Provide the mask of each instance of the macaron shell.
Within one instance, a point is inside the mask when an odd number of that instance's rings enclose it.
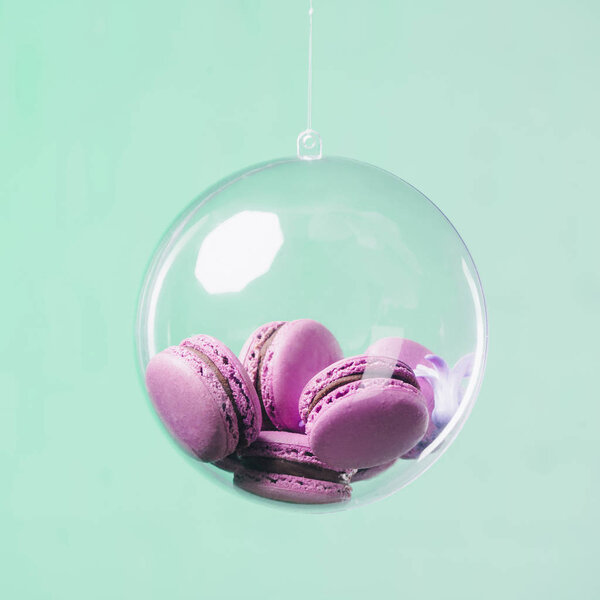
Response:
[[[274,425],[279,429],[295,432],[302,432],[298,404],[302,390],[307,382],[318,372],[330,364],[342,358],[342,351],[335,337],[324,325],[309,319],[302,319],[286,323],[278,330],[262,361],[260,378],[261,382],[261,394],[266,411]]]
[[[351,489],[348,485],[325,482],[305,478],[286,475],[266,473],[250,470],[238,470],[234,476],[234,483],[237,487],[255,495],[274,500],[299,504],[325,504],[345,501],[351,498]]]
[[[262,422],[260,403],[255,389],[249,377],[240,361],[230,349],[218,340],[210,336],[204,335],[197,335],[184,340],[180,347],[189,348],[202,352],[212,361],[228,384],[232,394],[237,410],[242,421],[241,431],[239,432],[238,447],[245,447],[256,439],[260,431]]]
[[[223,405],[227,406],[228,400],[223,390],[211,388],[204,377],[199,375],[199,368],[193,356],[184,357],[176,346],[154,356],[149,363],[146,372],[146,385],[155,408],[167,430],[186,452],[204,461],[216,461],[232,453],[237,444],[237,427],[228,422],[227,415]]]
[[[433,364],[424,357],[429,354],[433,354],[428,348],[412,340],[396,337],[387,337],[376,341],[367,349],[366,353],[388,356],[399,359],[406,363],[414,370],[418,365],[422,365],[433,368]],[[426,402],[429,414],[429,426],[423,440],[401,458],[408,459],[418,458],[424,448],[436,438],[439,432],[431,417],[435,404],[434,391],[429,381],[421,377],[416,377]]]
[[[240,452],[240,457],[259,457],[276,458],[331,469],[331,467],[319,460],[310,447],[308,436],[304,434],[282,431],[262,431],[257,439],[252,445]]]
[[[368,347],[365,354],[372,355],[387,356],[404,362],[413,370],[419,365],[427,366],[432,368],[434,365],[425,359],[425,355],[432,354],[430,350],[418,343],[408,339],[396,337],[386,337],[378,340]],[[434,395],[433,390],[429,382],[425,378],[418,377],[417,379],[429,410],[430,416],[434,407]]]
[[[256,380],[260,355],[260,349],[265,341],[269,339],[271,334],[286,322],[284,321],[274,321],[265,324],[256,329],[249,337],[240,351],[239,358],[248,373],[250,380],[254,383]]]
[[[359,374],[363,380],[371,378],[396,378],[418,387],[419,383],[413,371],[404,363],[387,356],[359,355],[342,359],[328,366],[313,377],[306,385],[301,394],[299,402],[299,411],[303,421],[307,420],[310,407],[316,395],[322,392],[328,386],[353,375]]]
[[[240,353],[240,359],[250,379],[258,394],[260,406],[262,424],[261,429],[273,430],[275,428],[268,414],[265,409],[261,396],[261,390],[258,384],[258,371],[261,359],[261,352],[266,343],[268,343],[272,336],[286,321],[274,321],[266,324],[260,327],[253,332],[246,341]]]
[[[311,448],[320,460],[336,469],[357,469],[381,465],[401,456],[415,446],[422,438],[428,427],[428,412],[421,393],[418,389],[401,381],[386,379],[369,379],[347,384],[337,389],[317,404],[308,417],[306,428]]]

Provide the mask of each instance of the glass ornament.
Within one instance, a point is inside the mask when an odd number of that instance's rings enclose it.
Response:
[[[313,9],[311,0],[309,14],[308,107],[307,128],[297,137],[297,157],[260,164],[226,178],[199,196],[178,218],[162,238],[150,262],[139,298],[136,337],[141,376],[154,355],[198,333],[217,338],[236,354],[246,352],[245,340],[265,323],[311,319],[324,325],[337,339],[345,357],[364,356],[349,360],[355,371],[331,370],[305,394],[299,398],[298,426],[294,426],[295,414],[288,411],[288,427],[310,434],[299,438],[310,441],[304,462],[293,462],[296,503],[265,499],[234,487],[232,470],[240,470],[240,455],[232,455],[214,465],[186,456],[189,461],[216,482],[249,498],[292,509],[323,512],[350,509],[383,498],[407,485],[432,465],[452,443],[470,414],[483,377],[487,347],[487,322],[483,292],[477,271],[464,242],[445,215],[419,191],[395,175],[371,165],[347,158],[323,157],[323,142],[311,124],[312,88],[312,31]],[[279,462],[260,448],[282,438],[268,433],[242,457],[243,473],[256,468],[270,493],[289,475],[290,461]],[[327,471],[336,490],[343,487],[344,501],[313,505],[304,503],[315,492],[332,460],[347,460],[348,464]],[[383,438],[390,447],[417,427],[421,428],[405,453],[375,462],[373,457]],[[386,406],[398,407],[405,391],[420,416],[387,420]],[[201,357],[206,381],[213,377],[213,390],[232,393],[222,372],[210,375],[215,364]],[[187,399],[196,402],[205,385],[191,379],[187,362],[181,372],[194,390],[180,384]],[[177,424],[193,435],[208,422],[198,419],[192,427],[177,414]],[[398,357],[410,365],[397,371],[384,356]],[[281,378],[287,393],[298,363]],[[200,402],[198,414],[210,414],[210,432],[215,414]],[[260,366],[267,343],[263,338],[264,349],[253,354]],[[370,463],[357,464],[371,451]],[[304,345],[295,358],[303,362]],[[253,481],[244,488],[257,493]],[[355,429],[350,436],[340,423]],[[309,474],[298,476],[298,464]],[[224,361],[230,371],[235,358]],[[169,392],[170,372],[167,368],[166,386]]]
[[[362,355],[370,345],[384,338],[406,338],[432,350],[426,362],[414,369],[422,385],[425,380],[435,392],[435,408],[431,416],[436,432],[415,449],[413,458],[401,458],[372,478],[354,482],[350,501],[316,506],[276,503],[294,509],[325,511],[348,509],[388,496],[421,475],[450,446],[471,412],[483,376],[487,344],[487,322],[483,292],[475,265],[462,239],[444,214],[419,191],[393,174],[363,162],[342,158],[327,157],[308,160],[301,156],[258,165],[224,179],[198,197],[176,220],[159,244],[151,260],[140,295],[137,322],[137,351],[142,374],[153,355],[198,332],[216,337],[238,354],[249,334],[268,321],[309,318],[323,323],[337,338],[345,356]],[[231,474],[212,465],[187,459],[224,486],[234,490]]]

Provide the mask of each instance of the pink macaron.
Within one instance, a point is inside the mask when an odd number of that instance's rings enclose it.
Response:
[[[273,430],[275,428],[268,415],[261,397],[261,383],[259,373],[259,368],[264,360],[264,356],[270,344],[274,340],[273,335],[286,321],[274,321],[265,324],[255,330],[246,341],[239,355],[240,359],[256,389],[260,401],[262,417],[262,430]]]
[[[385,464],[405,454],[421,440],[427,429],[429,418],[427,407],[413,371],[406,364],[387,357],[361,355],[340,360],[324,369],[308,382],[301,395],[300,404],[301,415],[306,424],[306,430],[311,448],[319,459],[337,469],[362,469]]]
[[[436,367],[425,357],[433,354],[429,349],[415,341],[398,337],[386,337],[378,340],[369,346],[366,351],[366,355],[385,356],[404,362],[414,370],[420,365],[430,368]],[[438,434],[432,418],[435,402],[434,390],[427,379],[417,376],[420,388],[427,405],[429,416],[429,425],[422,441],[401,458],[407,459],[417,458],[421,452]]]
[[[203,461],[218,461],[253,442],[260,432],[262,420],[259,401],[255,390],[245,370],[235,355],[221,342],[207,335],[198,335],[185,340],[178,346],[170,347],[156,355],[150,360],[146,372],[146,385],[155,408],[166,428],[185,451]]]
[[[318,372],[343,356],[340,346],[333,334],[322,324],[309,318],[286,322],[278,321],[265,324],[252,334],[243,347],[240,357],[254,384],[264,408],[264,429],[274,428],[299,433],[303,432],[298,406],[300,394],[305,384]]]
[[[310,449],[306,435],[280,431],[263,431],[252,445],[239,452],[240,464],[235,473],[234,484],[241,489],[256,495],[275,500],[300,504],[323,504],[340,502],[350,499],[351,489],[349,485],[350,472],[333,469],[318,459]]]

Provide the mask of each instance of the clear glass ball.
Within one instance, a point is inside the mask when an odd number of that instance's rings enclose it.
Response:
[[[436,435],[420,445],[414,458],[402,458],[374,477],[354,483],[351,501],[312,507],[267,501],[291,509],[330,511],[348,509],[388,496],[421,475],[452,443],[472,409],[483,376],[487,345],[487,322],[483,292],[477,270],[466,246],[445,215],[419,191],[393,174],[363,162],[342,158],[303,160],[293,158],[262,164],[226,178],[200,196],[179,216],[161,240],[151,260],[140,295],[137,319],[137,349],[142,375],[152,355],[199,332],[217,338],[238,354],[248,336],[263,323],[309,318],[323,323],[337,338],[346,357],[361,354],[378,339],[390,337],[403,338],[418,342],[438,357],[420,372],[420,381],[427,380],[446,405],[438,410]],[[233,490],[231,473],[186,457],[204,473]],[[249,494],[235,490],[246,498],[255,498]]]

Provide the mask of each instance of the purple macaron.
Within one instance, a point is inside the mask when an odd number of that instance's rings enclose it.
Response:
[[[146,385],[156,410],[167,429],[185,451],[203,461],[211,462],[223,459],[235,451],[252,443],[260,432],[262,419],[257,394],[245,370],[235,355],[221,342],[207,335],[198,335],[185,340],[178,346],[170,347],[156,355],[150,360],[146,372]]]
[[[405,338],[395,337],[386,337],[378,340],[369,346],[366,351],[367,355],[387,356],[406,363],[413,371],[420,365],[431,368],[436,367],[425,356],[432,355],[431,351],[417,342]],[[429,415],[429,423],[428,428],[422,441],[401,458],[417,458],[421,452],[437,435],[437,430],[431,417],[435,406],[434,390],[427,379],[417,376],[420,388],[425,399]]]
[[[275,321],[264,324],[254,331],[246,341],[241,351],[239,356],[250,378],[254,385],[260,401],[262,416],[262,430],[273,430],[275,428],[266,411],[261,396],[261,387],[259,375],[259,367],[270,344],[273,340],[273,335],[286,321]]]
[[[311,450],[305,435],[279,431],[263,431],[253,444],[239,453],[240,467],[235,471],[234,482],[237,487],[256,495],[275,500],[301,504],[322,504],[340,502],[350,499],[349,472],[333,469],[318,459]]]
[[[240,354],[240,358],[254,383],[259,397],[264,407],[264,429],[274,428],[294,432],[303,433],[298,407],[300,394],[305,384],[318,372],[343,356],[340,346],[333,334],[322,324],[310,319],[301,319],[288,322],[279,321],[268,323],[257,329],[246,342]]]
[[[427,407],[413,371],[405,363],[386,357],[361,355],[340,360],[320,372],[307,384],[302,393],[299,405],[311,448],[319,459],[337,469],[362,469],[385,464],[405,454],[421,440],[427,429],[429,418]]]

